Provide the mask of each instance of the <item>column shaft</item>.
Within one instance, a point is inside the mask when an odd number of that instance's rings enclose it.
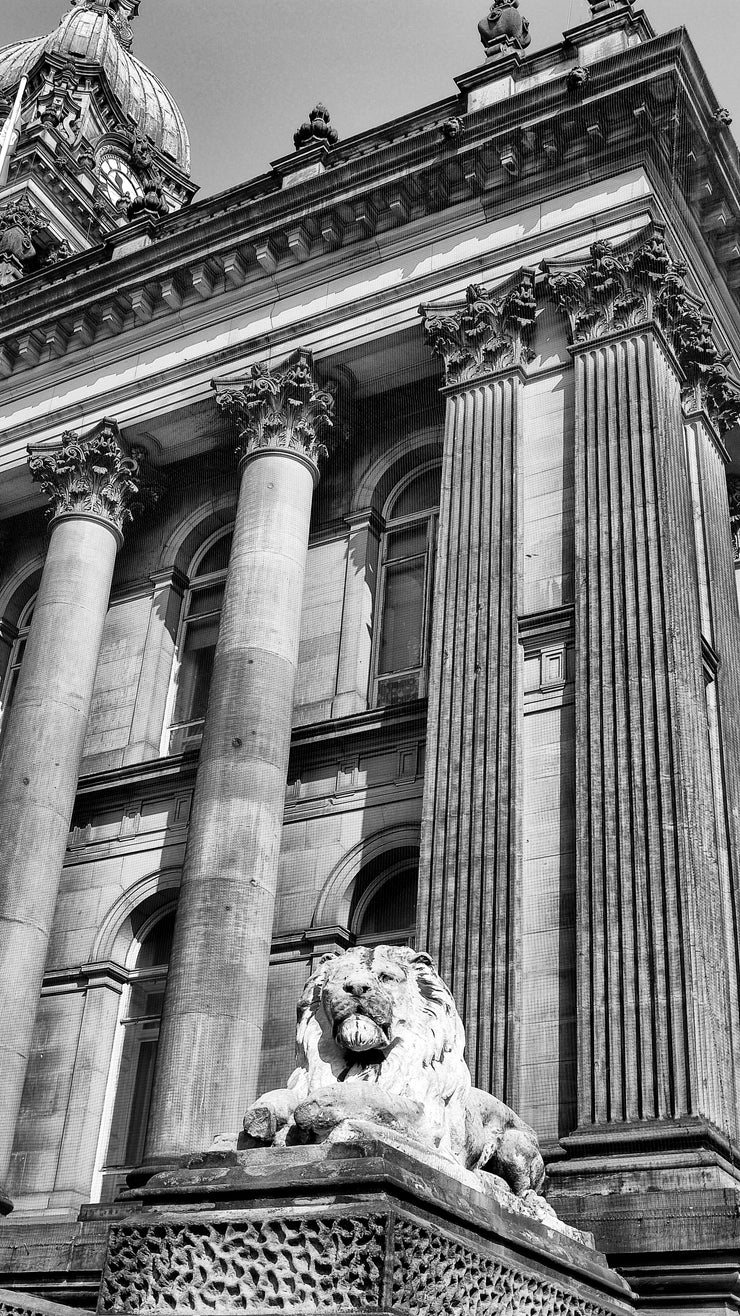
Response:
[[[109,523],[97,517],[70,514],[54,521],[25,655],[0,756],[0,1019],[0,1071],[3,1076],[3,1114],[0,1123],[0,1183],[7,1172],[44,969],[48,942],[70,824],[118,542],[117,533]]]
[[[512,1053],[514,1041],[513,958],[521,850],[516,819],[518,695],[518,646],[517,623],[519,564],[518,454],[521,434],[522,379],[518,371],[480,381],[448,396],[433,623],[426,769],[420,859],[419,938],[437,960],[441,974],[451,986],[466,1027],[469,1063],[476,1083],[502,1097],[512,1097]]]
[[[245,459],[178,909],[176,931],[168,978],[145,1159],[168,1157],[207,1147],[216,1133],[237,1133],[244,1110],[257,1093],[291,728],[315,464],[296,452],[264,448]]]
[[[734,1085],[728,1031],[730,1017],[724,943],[715,923],[723,906],[713,806],[695,543],[678,376],[659,335],[648,326],[576,349],[576,736],[578,935],[579,1125],[702,1114],[726,1130],[734,1119]]]

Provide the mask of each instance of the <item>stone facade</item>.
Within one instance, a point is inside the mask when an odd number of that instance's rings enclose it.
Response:
[[[738,613],[740,258],[730,236],[740,202],[735,145],[683,33],[658,36],[628,1],[592,3],[592,19],[538,55],[517,5],[494,5],[482,25],[486,63],[457,79],[457,94],[392,126],[343,143],[320,105],[267,176],[191,206],[183,150],[167,158],[166,135],[114,146],[143,186],[133,217],[106,201],[86,239],[72,219],[85,170],[103,186],[110,133],[73,164],[59,141],[92,111],[64,61],[65,33],[84,29],[128,47],[136,6],[92,7],[84,1],[48,44],[28,101],[47,117],[23,124],[0,204],[5,285],[0,343],[0,660],[0,934],[8,1082],[2,1121],[0,1280],[8,1289],[91,1307],[126,1176],[140,1183],[176,1153],[198,1153],[236,1124],[255,1093],[279,1086],[292,1065],[294,1001],[319,957],[352,944],[410,940],[438,961],[466,1026],[473,1082],[508,1104],[539,1133],[557,1214],[595,1239],[649,1304],[668,1294],[674,1312],[723,1311],[737,1298],[729,1256],[737,1249],[740,1011],[740,618]],[[500,1273],[454,1255],[461,1291],[495,1293]],[[0,93],[22,72],[0,58]]]

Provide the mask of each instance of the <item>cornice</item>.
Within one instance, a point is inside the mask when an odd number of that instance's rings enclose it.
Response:
[[[681,97],[692,141],[716,145],[716,164],[696,158],[687,164],[687,184],[705,232],[705,200],[693,174],[713,169],[715,209],[720,184],[731,218],[740,213],[740,173],[729,133],[713,124],[709,87],[687,35],[679,30],[593,64],[586,93],[575,98],[568,86],[569,65],[564,62],[561,75],[468,114],[461,95],[348,141],[329,151],[331,168],[297,186],[280,190],[270,174],[181,211],[146,230],[135,227],[118,231],[103,246],[16,285],[1,310],[0,375],[8,377],[161,319],[164,327],[188,307],[219,299],[244,286],[272,285],[286,273],[356,251],[360,257],[367,244],[421,220],[435,221],[461,205],[522,207],[531,196],[561,191],[586,160],[592,178],[649,158],[669,170],[676,108]],[[463,124],[459,136],[448,138],[442,128],[452,115]],[[726,244],[723,268],[734,281],[735,250]],[[139,240],[141,248],[115,259],[116,248]],[[664,100],[670,79],[676,95]],[[619,95],[619,116],[612,98]]]

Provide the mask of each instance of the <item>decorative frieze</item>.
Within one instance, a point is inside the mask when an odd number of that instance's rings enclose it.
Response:
[[[246,456],[260,449],[289,449],[302,454],[315,463],[329,452],[323,437],[333,426],[334,399],[330,393],[318,387],[314,377],[312,354],[301,349],[282,367],[276,370],[260,365],[253,366],[249,375],[242,380],[213,380],[217,404],[223,412],[234,417],[238,425],[242,456]]]
[[[105,419],[84,437],[73,431],[64,432],[60,443],[52,446],[28,445],[28,461],[33,480],[39,484],[51,503],[50,513],[53,517],[71,513],[85,513],[109,522],[120,532],[133,515],[135,502],[140,494],[139,462],[125,452],[116,422]]]
[[[463,385],[499,371],[524,366],[531,357],[529,343],[536,316],[535,277],[533,272],[523,271],[517,284],[502,295],[496,296],[476,283],[467,287],[465,303],[421,305],[419,312],[423,319],[426,338],[433,356],[441,358],[444,363],[446,385]]]

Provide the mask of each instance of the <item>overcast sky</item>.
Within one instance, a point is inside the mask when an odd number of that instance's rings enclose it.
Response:
[[[293,150],[292,134],[318,99],[325,101],[343,138],[455,93],[454,77],[483,62],[476,23],[490,8],[490,0],[141,0],[134,52],[161,77],[180,105],[192,137],[192,176],[204,196],[264,172],[271,161]],[[740,141],[740,0],[646,0],[645,8],[657,32],[687,26],[718,99],[734,116],[733,132]],[[67,8],[65,0],[0,0],[0,45],[51,31]],[[520,0],[521,12],[529,17],[533,39],[530,52],[559,41],[564,31],[588,17],[587,0]]]

